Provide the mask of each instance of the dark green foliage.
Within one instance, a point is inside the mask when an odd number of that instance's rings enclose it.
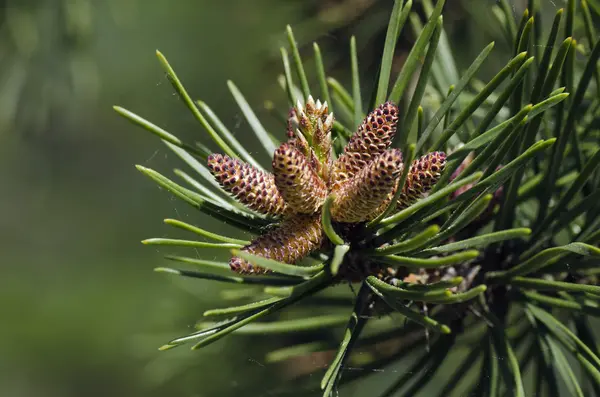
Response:
[[[595,334],[588,317],[599,315],[600,233],[600,151],[598,65],[600,46],[591,20],[598,17],[593,3],[569,1],[566,10],[559,10],[544,41],[535,0],[517,24],[506,0],[494,7],[500,26],[514,49],[514,57],[477,92],[471,92],[478,71],[493,50],[494,42],[485,47],[460,78],[440,87],[449,77],[441,74],[446,65],[454,64],[442,24],[443,0],[435,5],[422,1],[430,15],[393,85],[389,85],[395,44],[400,30],[411,15],[412,1],[396,0],[389,24],[374,95],[362,94],[355,38],[351,38],[351,90],[346,90],[339,82],[325,75],[320,48],[314,44],[319,92],[312,89],[291,28],[286,29],[293,61],[282,47],[284,66],[283,86],[290,105],[307,102],[309,95],[326,99],[337,117],[333,138],[344,143],[366,113],[384,100],[407,103],[394,146],[402,148],[408,161],[435,150],[449,151],[447,167],[431,193],[398,213],[395,198],[385,214],[361,226],[356,237],[347,242],[331,221],[329,197],[321,213],[323,228],[331,244],[301,265],[284,264],[237,250],[245,242],[200,231],[218,244],[154,238],[145,243],[234,249],[234,254],[273,273],[258,277],[232,275],[225,263],[175,258],[203,271],[159,269],[177,275],[246,284],[255,289],[254,297],[204,315],[227,317],[224,322],[201,326],[197,332],[168,342],[162,349],[170,349],[193,340],[195,350],[252,323],[258,329],[297,332],[318,328],[319,319],[310,314],[309,301],[320,297],[320,307],[329,314],[322,327],[339,327],[342,315],[351,309],[326,293],[346,270],[359,262],[393,267],[392,275],[363,277],[340,345],[320,384],[325,397],[335,395],[340,383],[367,375],[343,374],[345,365],[380,368],[392,362],[407,361],[406,346],[359,361],[353,350],[368,351],[385,342],[409,343],[421,353],[404,376],[385,378],[384,395],[414,396],[437,379],[439,369],[455,357],[455,348],[468,339],[469,351],[446,383],[440,383],[440,396],[458,396],[470,389],[473,396],[540,395],[544,389],[558,394],[558,382],[573,396],[600,389],[600,362]],[[138,167],[161,186],[207,214],[255,235],[273,220],[241,208],[214,183],[204,164],[209,149],[186,144],[158,127],[124,109],[115,108],[120,114],[157,135],[209,183],[210,189],[189,177],[183,178],[197,190],[189,190],[152,170]],[[165,58],[159,52],[159,58],[177,92],[223,153],[256,164],[204,103],[192,101]],[[266,152],[272,154],[278,142],[262,125],[238,89],[230,82],[232,94]],[[293,363],[300,356],[332,349],[325,337],[322,343],[305,343],[268,356]],[[264,323],[257,320],[286,308],[292,309],[296,319]],[[392,328],[379,318],[394,311],[412,322]],[[533,366],[537,377],[533,391],[526,391],[523,380],[528,366]],[[580,43],[573,40],[575,20],[582,19],[586,32]],[[422,101],[425,92],[439,98],[441,105],[431,110]],[[577,360],[583,376],[577,377],[568,360]],[[411,96],[407,88],[414,79],[417,85]],[[399,178],[401,186],[407,178],[406,171]],[[365,97],[376,100],[365,107]],[[369,327],[369,336],[361,335]]]

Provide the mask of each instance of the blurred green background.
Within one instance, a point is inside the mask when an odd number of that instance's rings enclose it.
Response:
[[[161,142],[123,120],[111,109],[114,104],[124,105],[186,139],[200,138],[204,132],[174,94],[155,57],[156,48],[164,52],[194,95],[208,101],[244,140],[240,114],[226,111],[234,105],[225,83],[232,78],[255,104],[277,83],[264,68],[265,48],[280,36],[286,25],[304,18],[302,2],[255,1],[102,1],[67,0],[3,2],[2,43],[0,163],[2,252],[0,286],[0,396],[213,396],[239,393],[242,388],[254,385],[265,369],[248,359],[255,356],[260,361],[261,348],[233,338],[195,355],[187,349],[160,354],[156,349],[167,340],[187,330],[210,304],[216,292],[214,283],[194,283],[194,290],[175,287],[167,277],[152,272],[153,268],[165,263],[160,253],[139,243],[142,238],[176,233],[161,222],[163,218],[174,217],[194,222],[210,221],[158,189],[134,169],[136,163],[166,171],[181,165]],[[233,354],[239,347],[249,352],[242,356]]]
[[[3,0],[0,31],[0,231],[2,235],[0,246],[0,397],[37,396],[253,396],[314,395],[314,385],[287,391],[277,366],[265,365],[263,355],[278,343],[271,338],[230,337],[196,353],[184,348],[162,353],[156,349],[169,339],[187,332],[205,309],[219,306],[219,285],[206,281],[180,282],[151,271],[165,262],[162,251],[140,245],[143,238],[179,235],[161,222],[170,216],[217,231],[223,227],[172,198],[134,170],[136,163],[165,172],[184,165],[155,138],[117,116],[110,106],[122,105],[186,140],[209,141],[169,84],[153,53],[159,49],[166,55],[193,97],[207,101],[251,152],[259,147],[245,134],[247,127],[226,86],[226,79],[234,80],[261,117],[267,114],[262,105],[266,98],[283,105],[286,100],[275,79],[280,72],[277,47],[285,43],[284,26],[291,23],[303,44],[318,38],[327,50],[326,61],[340,72],[340,81],[347,81],[347,51],[350,34],[356,34],[361,50],[361,70],[374,76],[392,0],[301,1],[245,0],[152,0]],[[460,49],[466,65],[494,33],[475,23],[463,23],[477,9],[492,3],[481,0],[450,4],[446,23],[452,35],[462,38]],[[264,124],[281,137],[284,132],[272,118]],[[407,28],[400,45],[409,49],[411,34]],[[501,45],[496,60],[505,61],[508,47]]]

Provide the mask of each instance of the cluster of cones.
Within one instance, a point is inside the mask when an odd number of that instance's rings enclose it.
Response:
[[[209,155],[208,166],[218,183],[239,201],[253,211],[278,218],[278,225],[270,229],[243,248],[245,252],[286,263],[293,264],[320,248],[326,239],[321,223],[321,209],[328,196],[332,195],[331,219],[338,224],[358,224],[370,221],[385,211],[396,193],[399,178],[404,168],[401,150],[389,148],[397,131],[398,109],[391,101],[384,103],[368,114],[351,138],[339,157],[334,156],[331,133],[334,120],[333,113],[328,113],[328,106],[309,97],[304,107],[300,103],[290,111],[288,126],[288,140],[279,146],[273,156],[272,173],[263,171],[239,160],[218,154]],[[445,167],[446,157],[443,152],[433,152],[413,161],[395,208],[399,210],[408,206],[426,194],[435,184]],[[230,259],[231,269],[239,273],[257,274],[267,272],[238,257]]]

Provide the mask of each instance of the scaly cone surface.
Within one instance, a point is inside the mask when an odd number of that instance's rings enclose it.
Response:
[[[286,210],[286,204],[275,183],[275,179],[272,174],[259,170],[248,164],[238,160],[219,154],[211,154],[208,158],[207,164],[209,169],[221,186],[225,190],[231,194],[240,202],[252,210],[262,214],[274,216],[283,214]]]
[[[400,197],[397,204],[398,209],[402,209],[408,207],[429,192],[439,179],[446,165],[446,155],[442,152],[433,152],[413,161]]]
[[[211,155],[208,161],[210,170],[221,185],[241,202],[254,210],[267,215],[279,215],[283,217],[278,226],[269,230],[244,247],[242,251],[293,265],[322,246],[325,238],[321,222],[321,209],[328,195],[334,195],[331,211],[331,219],[340,225],[358,225],[373,219],[386,209],[394,193],[403,167],[401,150],[389,148],[395,135],[398,121],[398,109],[392,102],[386,102],[368,114],[337,160],[333,162],[331,131],[334,121],[333,114],[328,114],[328,106],[309,97],[304,107],[300,103],[289,112],[287,140],[275,151],[272,164],[273,174],[257,170],[245,163],[220,155]],[[399,205],[408,205],[423,196],[437,181],[445,165],[445,154],[436,151],[413,162]],[[231,269],[239,273],[258,274],[268,272],[238,257],[233,257],[230,262]]]
[[[390,102],[386,102],[370,113],[363,121],[344,149],[344,153],[336,160],[333,166],[332,177],[333,189],[339,186],[356,175],[359,171],[363,169],[375,158],[382,154],[389,148],[396,133],[398,118],[398,110],[396,105]]]
[[[287,143],[283,143],[275,152],[272,164],[275,177],[275,184],[285,202],[298,213],[309,214],[316,213],[322,205],[327,196],[327,188],[324,182],[317,174],[304,155],[297,149]]]
[[[378,156],[352,178],[338,188],[333,190],[335,197],[331,210],[332,218],[338,222],[353,223],[363,222],[371,219],[376,216],[375,212],[392,192],[403,169],[401,152],[397,149],[391,149]]]
[[[297,215],[286,219],[277,227],[260,236],[242,249],[246,252],[282,262],[291,264],[295,263],[317,249],[321,247],[324,237],[321,225],[320,215]],[[269,272],[265,269],[254,266],[244,259],[237,257],[233,257],[229,262],[231,269],[238,273],[245,274],[263,274]]]

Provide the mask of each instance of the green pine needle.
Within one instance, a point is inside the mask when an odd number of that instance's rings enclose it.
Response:
[[[217,233],[171,218],[164,222],[200,239],[164,237],[142,240],[144,245],[198,249],[199,257],[165,256],[182,267],[156,267],[158,273],[224,284],[245,284],[244,289],[227,291],[227,305],[203,312],[206,317],[230,317],[219,323],[201,321],[196,332],[169,341],[159,349],[164,351],[191,342],[196,350],[231,334],[284,335],[304,331],[310,339],[266,353],[268,362],[293,361],[303,356],[335,350],[335,329],[347,326],[320,384],[324,397],[334,397],[343,383],[365,377],[387,364],[407,365],[408,372],[373,392],[373,396],[418,395],[431,392],[442,397],[467,393],[476,397],[524,396],[528,384],[536,395],[558,395],[560,387],[572,396],[585,396],[600,390],[600,360],[597,353],[598,338],[587,318],[599,316],[600,184],[597,115],[600,105],[600,47],[593,22],[600,14],[598,0],[568,1],[544,27],[539,0],[529,0],[525,12],[517,18],[508,0],[482,7],[498,24],[484,32],[502,32],[503,38],[493,57],[503,66],[491,73],[482,69],[498,62],[487,62],[495,45],[490,42],[463,71],[453,33],[444,29],[445,1],[422,0],[424,20],[413,8],[413,1],[395,0],[386,26],[369,26],[383,51],[374,63],[364,58],[353,35],[343,50],[298,41],[289,24],[286,29],[287,46],[280,48],[283,64],[276,82],[284,89],[280,99],[261,100],[281,128],[272,135],[233,82],[227,83],[236,103],[232,113],[242,113],[251,133],[242,145],[226,126],[227,118],[221,118],[203,101],[194,101],[161,52],[156,53],[171,85],[219,151],[237,161],[205,164],[213,151],[202,144],[182,142],[176,135],[117,105],[115,112],[160,138],[194,172],[174,170],[188,188],[145,166],[136,168],[162,188],[214,220],[250,233],[250,241]],[[305,157],[307,166],[297,167],[303,183],[319,185],[305,198],[317,202],[315,212],[293,208],[281,174],[274,175],[270,163],[256,160],[244,143],[255,141],[271,159],[289,125],[296,125],[300,135],[286,144]],[[346,224],[335,217],[334,197],[348,192],[333,187],[337,177],[352,179],[359,173],[367,185],[388,195],[368,221]],[[273,260],[275,251],[295,249],[279,238],[286,218],[311,215],[312,228],[304,235],[293,230],[289,237],[312,253],[292,264]],[[206,249],[230,252],[261,270],[260,275],[232,273],[229,263],[206,259]],[[378,169],[370,181],[363,168],[391,148],[402,149],[403,167]],[[408,18],[416,39],[397,75],[393,72],[399,39]],[[343,59],[330,51],[348,52],[347,81],[328,74],[324,60]],[[397,124],[390,106],[385,114],[369,113],[388,99],[396,103],[400,118]],[[402,325],[385,315],[396,312],[410,322]],[[415,199],[399,210],[398,202],[409,195]],[[312,45],[314,58],[307,60],[304,45]],[[254,244],[260,244],[264,256],[250,253]],[[458,353],[464,343],[482,347]],[[344,286],[349,283],[360,287],[357,296]],[[309,77],[318,83],[318,95],[311,91]],[[347,364],[366,370],[346,374]],[[369,189],[363,189],[360,200],[371,200]],[[374,77],[365,76],[368,65],[375,65]],[[258,202],[251,211],[240,202]],[[285,94],[288,108],[277,108]],[[308,75],[308,61],[314,66],[315,76]],[[420,156],[440,150],[435,159]],[[327,114],[317,113],[326,100]],[[385,140],[391,126],[397,134]],[[400,350],[376,347],[403,345]],[[228,180],[214,179],[220,171]],[[264,210],[266,202],[278,210]],[[452,366],[445,379],[440,373]],[[491,76],[486,84],[480,75]],[[350,300],[355,304],[348,317]]]

